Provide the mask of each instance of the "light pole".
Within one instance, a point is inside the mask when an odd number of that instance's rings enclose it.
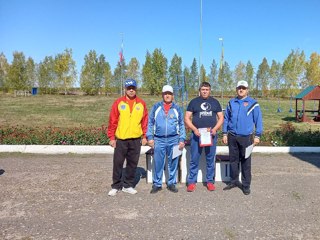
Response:
[[[223,75],[224,75],[223,72],[224,56],[224,51],[223,38],[221,37],[220,36],[219,41],[221,41],[221,52],[220,67],[221,81],[220,85],[221,89],[222,104],[223,106],[223,84],[224,86]]]
[[[198,87],[200,87],[201,77],[201,68],[202,52],[202,0],[200,0],[200,47],[199,62],[199,76]]]

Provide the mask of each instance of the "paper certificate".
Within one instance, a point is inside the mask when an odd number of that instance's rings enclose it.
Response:
[[[182,150],[179,149],[179,145],[175,145],[174,147],[173,145],[172,159],[173,159],[181,155],[182,155]]]
[[[200,139],[199,143],[200,147],[207,146],[212,146],[213,144],[211,130],[210,128],[200,128],[198,129],[200,133]]]
[[[247,147],[246,146],[245,154],[245,158],[246,160],[249,156],[250,157],[251,154],[253,150],[254,145],[253,144],[251,145]]]

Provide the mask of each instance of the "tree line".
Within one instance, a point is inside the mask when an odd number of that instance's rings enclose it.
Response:
[[[246,80],[251,90],[251,95],[266,97],[291,97],[306,87],[312,85],[320,85],[320,55],[314,51],[307,60],[304,51],[297,49],[291,51],[283,63],[272,60],[270,64],[267,59],[263,58],[261,63],[256,69],[250,61],[244,62],[240,61],[232,71],[227,61],[221,60],[219,64],[213,59],[208,72],[202,64],[199,69],[196,59],[194,58],[191,66],[182,66],[182,58],[175,53],[170,62],[164,55],[161,49],[157,48],[152,52],[147,51],[143,65],[133,56],[127,65],[125,58],[121,57],[117,65],[113,70],[103,54],[97,54],[96,50],[91,50],[84,56],[84,62],[79,74],[76,69],[76,63],[73,58],[71,49],[67,49],[53,56],[47,56],[37,64],[31,57],[26,58],[23,52],[13,51],[13,60],[9,64],[5,55],[0,52],[0,89],[5,92],[16,90],[26,90],[37,86],[42,94],[51,94],[60,93],[67,94],[74,90],[79,85],[82,92],[89,95],[116,93],[120,93],[123,81],[127,78],[133,78],[137,80],[141,91],[153,95],[160,94],[162,86],[167,83],[173,86],[183,86],[190,93],[197,92],[199,82],[206,81],[212,83],[214,95],[233,94],[236,82],[240,80]]]

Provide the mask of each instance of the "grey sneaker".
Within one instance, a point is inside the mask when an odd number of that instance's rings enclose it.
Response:
[[[108,192],[108,196],[116,196],[119,190],[117,189],[112,189]]]
[[[122,191],[130,194],[136,194],[137,192],[138,191],[131,187],[127,188],[126,187],[125,189],[123,186]]]

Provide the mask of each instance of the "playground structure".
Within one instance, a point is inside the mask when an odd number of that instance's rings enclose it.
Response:
[[[296,103],[295,116],[297,121],[304,122],[320,122],[320,86],[309,86],[301,92],[295,97]],[[311,109],[307,108],[306,100],[307,101],[311,101],[313,100],[314,101],[314,105],[313,109]],[[301,109],[298,109],[299,101],[302,101],[302,105]],[[318,106],[316,108],[316,102],[318,102]]]
[[[176,75],[176,83],[173,87],[174,91],[174,98],[176,103],[178,103],[183,110],[184,111],[188,101],[188,93],[186,84],[186,80],[184,75]]]

